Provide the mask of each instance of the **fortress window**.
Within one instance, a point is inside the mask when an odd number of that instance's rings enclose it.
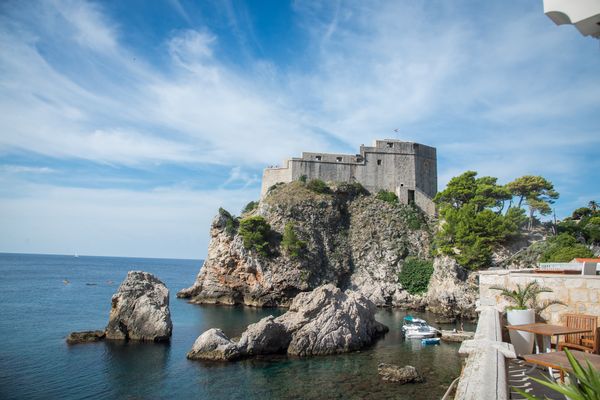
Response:
[[[323,156],[318,155],[316,157],[315,155],[315,159],[318,161],[321,161],[322,157]]]
[[[336,157],[336,161],[338,162],[342,162],[342,157]]]
[[[393,142],[387,142],[387,147],[389,148],[393,148]]]
[[[380,159],[377,160],[377,165],[381,165],[382,164],[382,160]]]

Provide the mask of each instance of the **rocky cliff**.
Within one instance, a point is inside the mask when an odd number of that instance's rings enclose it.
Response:
[[[410,295],[399,282],[398,277],[407,256],[431,260],[430,247],[435,224],[416,208],[392,204],[361,192],[356,186],[346,184],[333,187],[329,193],[316,193],[300,182],[292,182],[273,189],[248,216],[261,216],[269,223],[274,233],[270,240],[270,256],[266,257],[245,248],[241,235],[231,228],[232,222],[226,213],[221,213],[213,220],[208,255],[193,286],[178,293],[178,297],[185,297],[196,303],[243,304],[255,306],[288,306],[296,294],[330,283],[340,288],[358,291],[378,306],[424,307],[430,303],[454,316],[458,313],[471,316],[474,307],[473,282],[468,280],[467,274],[458,267],[443,268],[448,259],[437,259],[433,280],[437,279],[434,291],[420,295]],[[296,258],[281,248],[281,236],[288,222],[293,222],[294,231],[299,239],[305,243],[305,250]],[[465,304],[459,310],[454,306],[458,303]],[[472,302],[470,310],[466,302]]]

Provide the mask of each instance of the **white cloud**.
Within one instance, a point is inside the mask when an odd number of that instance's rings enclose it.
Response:
[[[0,251],[29,252],[33,249],[37,252],[48,253],[101,255],[188,258],[205,258],[208,245],[210,222],[220,206],[236,214],[251,199],[256,197],[257,191],[247,189],[194,191],[175,188],[162,188],[148,192],[71,188],[46,185],[21,184],[13,181],[10,185],[18,191],[18,196],[0,197],[0,218],[7,229],[0,230]]]

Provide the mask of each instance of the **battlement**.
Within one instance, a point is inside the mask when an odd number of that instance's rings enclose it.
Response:
[[[435,212],[435,208],[431,200],[437,192],[437,156],[435,148],[421,144],[390,139],[374,140],[373,146],[360,145],[359,154],[349,154],[305,152],[299,157],[285,160],[282,167],[271,167],[264,170],[261,196],[264,196],[270,187],[279,182],[290,182],[304,176],[310,179],[320,179],[325,181],[346,182],[360,182],[368,191],[375,192],[383,189],[395,192],[402,203],[409,203],[414,202],[427,212],[431,214]]]

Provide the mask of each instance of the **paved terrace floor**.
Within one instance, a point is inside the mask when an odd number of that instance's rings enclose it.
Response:
[[[516,387],[539,398],[545,399],[546,398],[556,400],[563,400],[566,398],[563,395],[553,391],[546,387],[532,380],[531,377],[542,379],[548,375],[548,369],[535,368],[530,374],[525,374],[531,369],[531,365],[526,363],[522,360],[517,359],[509,360],[508,367],[508,384],[510,388],[510,399],[526,399],[512,388]]]

